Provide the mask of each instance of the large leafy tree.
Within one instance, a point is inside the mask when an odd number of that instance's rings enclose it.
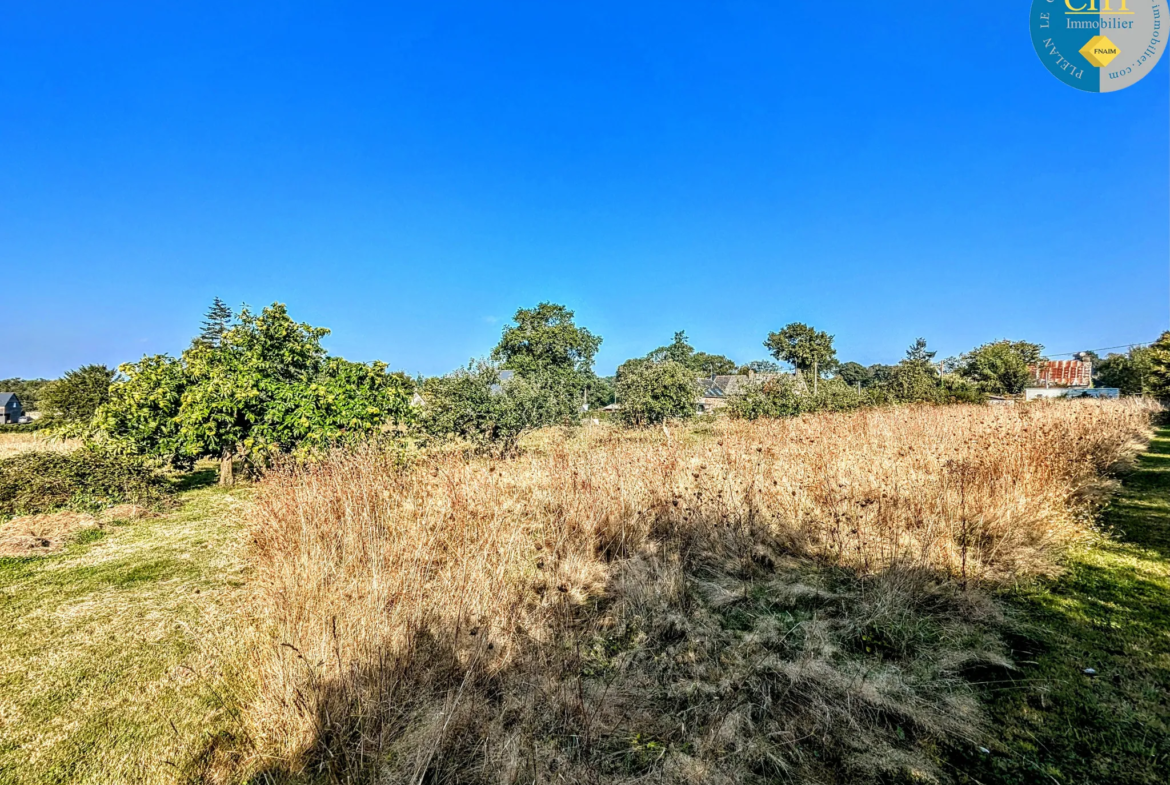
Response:
[[[801,323],[792,323],[787,325],[778,332],[770,333],[764,345],[777,360],[791,364],[799,371],[805,374],[827,372],[837,364],[836,354],[833,344],[833,336]]]
[[[84,426],[89,424],[99,407],[109,401],[111,385],[117,372],[103,365],[91,364],[66,372],[63,377],[49,384],[40,392],[39,403],[42,413],[71,426]]]
[[[112,442],[132,451],[157,455],[183,465],[205,456],[220,459],[220,483],[231,484],[233,459],[241,458],[254,467],[273,453],[323,445],[345,434],[359,434],[409,416],[409,384],[399,375],[387,374],[385,364],[365,365],[327,357],[319,342],[329,331],[293,321],[282,304],[275,304],[256,315],[245,309],[216,345],[199,339],[177,360],[160,355],[122,368],[127,380],[114,386],[109,404],[103,409],[98,421]]]
[[[1153,351],[1147,347],[1135,347],[1125,354],[1110,354],[1105,359],[1097,361],[1094,366],[1096,382],[1099,386],[1117,388],[1124,395],[1141,395],[1151,392],[1150,384],[1153,380],[1152,371]]]
[[[859,386],[866,387],[872,382],[873,374],[869,369],[856,362],[846,362],[839,367],[838,371],[838,375],[841,380],[852,386]]]
[[[503,367],[523,376],[570,376],[585,377],[592,373],[594,358],[603,340],[574,322],[574,313],[562,305],[542,302],[534,308],[517,310],[513,318],[515,323],[505,327],[500,341],[492,353],[492,359],[500,363]]]
[[[501,367],[539,385],[541,389],[556,393],[571,401],[575,411],[588,401],[592,388],[601,387],[593,370],[594,359],[603,339],[575,323],[573,312],[562,305],[543,302],[531,309],[519,308],[513,318],[514,323],[505,327],[499,343],[492,352],[491,359]]]
[[[986,392],[1001,394],[1020,394],[1033,377],[1028,366],[1038,363],[1042,358],[1043,345],[1021,341],[1001,340],[983,345],[962,356],[959,371],[965,377],[976,383]]]

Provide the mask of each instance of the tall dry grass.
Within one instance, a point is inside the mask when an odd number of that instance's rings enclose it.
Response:
[[[32,433],[0,433],[0,459],[12,457],[27,452],[72,452],[80,447],[82,441],[75,439],[63,439],[34,432]]]
[[[965,660],[1002,662],[1002,652],[970,640],[988,604],[952,587],[993,584],[1051,569],[1059,550],[1087,534],[1102,474],[1147,435],[1152,407],[1140,402],[1090,402],[1018,407],[906,408],[753,423],[719,422],[695,430],[628,432],[599,428],[553,437],[509,461],[434,455],[406,466],[373,447],[336,454],[315,467],[274,472],[258,486],[250,530],[255,540],[250,652],[241,666],[248,685],[241,714],[249,746],[233,766],[252,775],[317,774],[330,781],[413,782],[625,781],[730,782],[781,777],[796,781],[864,781],[865,776],[931,769],[920,739],[974,739],[980,720],[959,679]]]

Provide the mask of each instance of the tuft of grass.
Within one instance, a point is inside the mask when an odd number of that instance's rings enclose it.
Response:
[[[1021,785],[1038,782],[1152,785],[1166,782],[1170,768],[1170,429],[1162,428],[1102,517],[1106,536],[1088,547],[1073,551],[1059,580],[1028,584],[1006,596],[1013,653],[1021,669],[990,679],[984,696],[996,730],[990,756],[957,756],[959,769],[969,774],[959,781]]]
[[[49,783],[171,783],[190,775],[191,755],[223,722],[217,633],[229,626],[231,598],[242,581],[243,563],[238,513],[243,504],[240,493],[209,489],[184,493],[181,506],[168,514],[105,530],[91,529],[59,553],[33,558],[0,558],[0,712],[0,782],[4,785],[43,785]]]

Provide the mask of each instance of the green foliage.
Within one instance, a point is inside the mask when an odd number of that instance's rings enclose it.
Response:
[[[838,367],[838,377],[846,383],[856,387],[858,385],[865,387],[869,386],[873,379],[873,374],[871,370],[856,362],[847,362]]]
[[[1146,381],[1153,381],[1152,370],[1153,351],[1149,348],[1143,347],[1135,347],[1126,354],[1112,354],[1094,364],[1096,386],[1117,388],[1125,395],[1140,395],[1152,392]]]
[[[75,425],[87,425],[93,418],[98,409],[109,400],[111,385],[118,372],[103,365],[91,364],[66,372],[62,378],[48,384],[40,393],[40,411],[45,415],[59,422]]]
[[[656,348],[643,358],[628,361],[622,365],[631,369],[636,365],[642,363],[659,363],[668,361],[677,363],[691,369],[697,377],[710,377],[716,375],[735,373],[736,363],[726,356],[696,351],[689,343],[684,331],[675,332],[672,344]],[[619,367],[618,377],[623,372]]]
[[[216,295],[201,326],[200,336],[195,340],[203,342],[213,347],[218,346],[223,336],[231,327],[235,316],[233,311]]]
[[[959,370],[962,375],[978,384],[986,392],[996,394],[1020,394],[1032,378],[1028,366],[1040,362],[1043,347],[1038,344],[1020,341],[1001,340],[983,345],[962,356]]]
[[[629,362],[622,366],[627,369],[619,377],[617,388],[621,419],[629,425],[648,425],[674,418],[683,419],[691,417],[696,413],[696,401],[700,391],[694,370],[683,364],[672,360],[666,360],[659,362],[641,361],[631,366]]]
[[[9,378],[0,380],[0,392],[11,392],[16,394],[20,401],[25,412],[39,411],[39,402],[40,394],[44,387],[51,383],[48,379],[31,379]]]
[[[833,336],[817,330],[802,323],[791,323],[778,332],[770,333],[764,345],[777,360],[789,363],[802,373],[811,373],[815,367],[818,373],[830,371],[837,363],[835,350],[833,346]]]
[[[790,417],[813,412],[836,412],[849,411],[860,407],[865,399],[858,394],[855,387],[840,379],[821,380],[814,390],[797,377],[786,375],[761,382],[745,384],[728,402],[728,411],[731,416],[741,419],[749,419]]]
[[[111,386],[109,402],[98,411],[95,420],[98,432],[109,447],[122,454],[154,455],[164,458],[179,466],[188,467],[196,457],[183,449],[178,421],[183,394],[189,382],[182,361],[165,355],[156,355],[119,367],[121,379]]]
[[[146,504],[156,503],[168,493],[166,482],[145,460],[119,455],[91,446],[69,453],[47,452],[27,452],[0,461],[0,516],[43,513],[68,507],[83,510],[92,510],[123,502]]]
[[[525,432],[549,425],[572,423],[576,418],[575,397],[555,384],[556,379],[538,375],[526,377],[520,375],[501,381],[498,367],[486,363],[478,363],[448,376],[426,379],[421,386],[420,393],[425,402],[418,417],[418,428],[432,438],[463,438],[483,449],[510,452]]]
[[[1163,399],[1170,398],[1170,332],[1164,332],[1157,341],[1146,350],[1149,364],[1149,372],[1145,379],[1146,391],[1153,396]]]
[[[740,375],[748,375],[749,372],[759,374],[777,374],[782,371],[781,366],[775,362],[770,360],[754,360],[740,367],[734,372]]]
[[[704,352],[695,352],[690,359],[688,366],[705,377],[735,373],[736,363],[728,357]]]
[[[589,376],[592,372],[593,361],[602,341],[601,337],[593,335],[589,330],[575,325],[573,312],[561,305],[543,302],[531,309],[519,308],[513,317],[515,324],[506,326],[500,341],[492,353],[492,359],[500,363],[503,368],[512,370],[522,376]]]
[[[283,305],[276,304],[253,316],[246,308],[215,345],[198,339],[178,360],[164,356],[149,357],[121,369],[126,378],[113,386],[110,402],[99,413],[98,424],[106,439],[121,452],[160,456],[181,467],[201,457],[217,457],[224,461],[225,478],[231,456],[242,457],[249,465],[258,466],[274,453],[321,446],[347,436],[371,432],[387,423],[408,419],[411,383],[400,374],[389,374],[382,362],[368,365],[327,357],[319,342],[329,331],[293,322]]]

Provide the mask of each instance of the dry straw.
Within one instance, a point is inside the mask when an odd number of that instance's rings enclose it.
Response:
[[[832,590],[798,584],[792,565],[817,563],[855,575],[911,574],[961,587],[994,584],[1052,569],[1056,553],[1090,532],[1092,502],[1103,472],[1124,458],[1148,431],[1152,405],[1132,402],[1070,402],[1022,407],[913,407],[750,423],[720,421],[695,430],[625,432],[605,427],[548,436],[516,458],[501,461],[438,454],[402,467],[394,456],[373,447],[337,453],[310,469],[275,471],[258,488],[250,525],[255,544],[244,709],[250,771],[324,772],[339,780],[508,782],[574,772],[568,780],[625,781],[652,770],[669,781],[718,781],[748,765],[759,777],[812,771],[802,738],[846,737],[903,712],[907,723],[959,734],[978,725],[956,693],[927,695],[954,675],[941,665],[913,683],[913,665],[853,675],[839,655],[844,626],[816,613],[780,633],[757,625],[749,634],[723,638],[721,608],[749,596],[749,579],[799,608],[802,596],[829,596]],[[917,591],[889,581],[856,601],[873,618],[849,623],[854,632],[893,612],[876,606]],[[887,766],[915,766],[893,744],[886,751]],[[749,682],[759,694],[745,703],[728,697]],[[655,728],[662,743],[639,741],[638,728]],[[741,685],[724,683],[739,666]]]

